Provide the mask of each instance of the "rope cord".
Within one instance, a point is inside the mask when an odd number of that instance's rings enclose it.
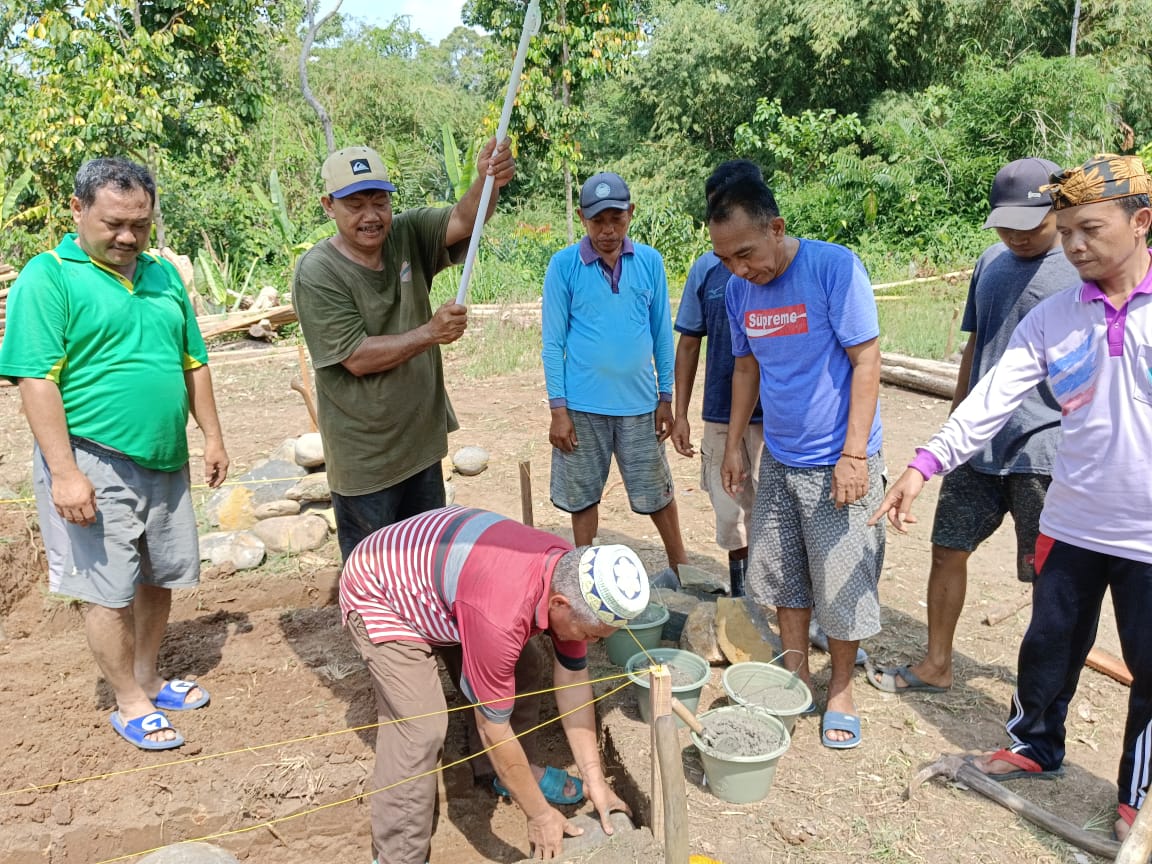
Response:
[[[53,790],[59,787],[168,768],[194,764],[245,753],[249,753],[372,729],[471,709],[484,705],[507,701],[502,698],[447,708],[446,710],[332,731],[274,742],[249,746],[228,751],[185,758],[152,765],[147,765],[79,778],[69,779],[0,792],[0,799],[17,794]],[[628,677],[626,673],[515,695],[511,698],[543,695],[575,687],[613,681]],[[626,681],[618,690],[632,681]]]
[[[181,843],[205,842],[237,835],[273,826],[367,798],[378,793],[392,789],[409,782],[429,776],[462,764],[478,756],[486,754],[498,747],[537,731],[542,728],[584,709],[630,685],[632,681],[627,681],[617,687],[577,707],[504,740],[498,742],[476,753],[381,788],[365,792],[337,801],[324,804],[311,809],[265,821],[257,824],[208,835],[198,838],[179,841]],[[132,853],[101,861],[95,864],[114,864],[158,851],[166,847],[162,846]],[[448,712],[434,712],[420,717],[426,717]],[[565,686],[582,686],[585,682],[579,684]],[[542,693],[551,691],[538,691]],[[612,676],[618,678],[624,676]]]

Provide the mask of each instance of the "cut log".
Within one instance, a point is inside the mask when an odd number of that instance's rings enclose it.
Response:
[[[252,313],[235,313],[223,315],[206,316],[197,319],[204,340],[227,333],[244,331],[266,319],[273,326],[281,326],[298,320],[294,307],[290,305],[284,305],[275,308],[263,310]]]
[[[950,379],[937,375],[898,366],[891,366],[886,363],[882,363],[881,370],[881,382],[901,387],[911,390],[951,400],[955,392],[955,375]]]
[[[945,378],[951,378],[955,383],[959,370],[959,365],[951,362],[916,357],[890,352],[884,352],[881,357],[884,365],[895,366],[910,369]]]

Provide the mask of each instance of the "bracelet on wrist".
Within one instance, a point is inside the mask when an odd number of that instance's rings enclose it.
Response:
[[[860,461],[867,461],[868,457],[865,455],[857,455],[842,451],[841,455],[847,458]]]

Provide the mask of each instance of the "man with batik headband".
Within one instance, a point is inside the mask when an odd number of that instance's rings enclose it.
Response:
[[[515,672],[521,652],[533,634],[547,633],[554,647],[553,681],[559,713],[585,792],[600,815],[604,832],[611,834],[610,811],[629,809],[607,784],[598,751],[593,696],[587,669],[586,643],[607,636],[648,607],[650,581],[634,551],[619,545],[577,548],[555,536],[483,510],[451,507],[427,512],[379,530],[364,540],[348,558],[340,581],[340,606],[350,632],[371,673],[380,722],[370,802],[374,853],[380,864],[423,864],[427,859],[437,795],[436,772],[447,728],[445,696],[438,681],[437,656],[453,649],[460,654],[458,686],[475,707],[475,721],[502,788],[524,810],[534,856],[549,859],[560,856],[563,835],[580,833],[550,803],[566,784],[582,785],[561,770],[535,766],[516,735],[537,724],[535,719],[514,716]]]
[[[1118,777],[1117,836],[1123,840],[1146,796],[1152,767],[1152,630],[1145,621],[1145,610],[1152,607],[1152,536],[1147,518],[1152,506],[1152,270],[1147,240],[1152,221],[1152,181],[1139,158],[1104,155],[1052,176],[1051,193],[1063,249],[1084,283],[1043,301],[1019,324],[1001,360],[976,386],[890,490],[872,520],[886,515],[899,532],[911,521],[910,506],[931,476],[960,466],[994,436],[1033,387],[1046,379],[1061,408],[1061,439],[1041,518],[1035,558],[1033,617],[1019,649],[1017,686],[1007,724],[1010,746],[975,759],[977,768],[997,780],[1060,775],[1065,754],[1065,716],[1095,635],[1104,590],[1111,589],[1122,652],[1133,677]]]

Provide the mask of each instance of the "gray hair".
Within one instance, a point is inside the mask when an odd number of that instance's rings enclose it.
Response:
[[[581,546],[563,555],[553,571],[551,590],[560,594],[570,601],[574,617],[579,625],[592,626],[604,623],[594,612],[585,598],[580,585],[579,564],[581,557],[590,547]]]
[[[123,193],[141,189],[147,192],[154,208],[156,201],[156,185],[150,171],[144,166],[121,157],[91,159],[84,163],[77,173],[75,180],[74,194],[84,208],[89,207],[94,203],[98,190],[106,186],[110,186]]]

